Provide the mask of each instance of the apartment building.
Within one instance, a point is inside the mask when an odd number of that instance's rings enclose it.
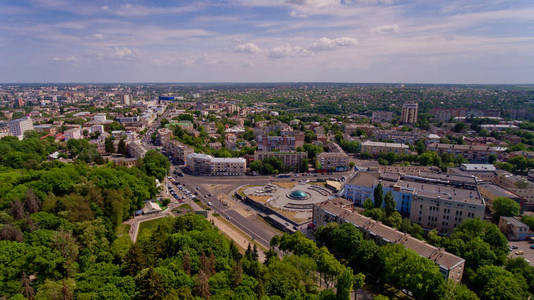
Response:
[[[391,122],[393,118],[393,114],[392,112],[384,111],[374,111],[371,118],[373,123]]]
[[[398,143],[394,143],[376,142],[367,140],[361,144],[361,153],[368,153],[372,155],[372,156],[376,156],[380,153],[384,153],[391,152],[398,154],[406,154],[410,153],[409,145]]]
[[[342,152],[323,152],[317,155],[317,159],[320,163],[321,169],[332,170],[343,171],[348,169],[349,163],[349,157],[346,153]]]
[[[256,137],[258,147],[258,151],[265,152],[277,151],[286,152],[295,151],[297,147],[296,144],[296,137],[287,135],[285,136],[270,136],[260,135]]]
[[[193,175],[210,176],[240,176],[245,174],[246,168],[246,160],[243,158],[216,158],[210,155],[195,153],[187,155],[186,162],[187,167]]]
[[[465,260],[462,258],[447,252],[442,248],[435,247],[423,241],[417,239],[406,233],[404,233],[358,213],[352,209],[352,203],[342,199],[335,199],[313,205],[313,215],[312,222],[317,227],[326,225],[331,222],[335,222],[340,224],[349,223],[359,229],[367,239],[373,239],[379,244],[385,244],[389,243],[400,244],[423,257],[431,260],[436,263],[445,279],[449,279],[457,282],[461,281],[465,264]]]
[[[187,145],[186,145],[175,139],[170,139],[167,143],[163,144],[164,149],[172,156],[173,160],[177,162],[182,164],[186,162],[186,157],[190,154],[194,153],[194,149]]]
[[[402,109],[401,118],[401,122],[405,124],[414,124],[417,122],[418,110],[418,104],[416,103],[404,103]]]
[[[127,144],[127,149],[130,156],[136,159],[139,159],[144,157],[147,151],[143,146],[140,141],[132,141]]]
[[[498,170],[494,183],[502,187],[516,195],[520,197],[522,204],[522,210],[534,211],[534,183],[530,181],[525,177],[517,175],[514,175],[506,171]]]
[[[10,121],[9,124],[10,132],[11,136],[14,136],[21,140],[24,138],[24,132],[34,130],[33,123],[32,119],[29,117],[24,117],[22,118]]]
[[[299,168],[301,167],[302,163],[307,157],[307,152],[274,152],[256,151],[254,154],[254,160],[263,160],[268,158],[275,157],[279,159],[283,162],[285,168],[288,168],[294,170],[300,171]]]
[[[390,141],[396,143],[415,144],[415,142],[423,137],[419,132],[415,131],[409,131],[387,130],[377,130],[373,132],[375,138],[380,141]]]
[[[374,190],[378,184],[382,184],[384,194],[391,192],[395,201],[397,211],[412,221],[427,229],[436,229],[445,234],[449,233],[466,218],[484,218],[485,202],[478,190],[476,179],[468,176],[461,176],[420,172],[419,174],[414,175],[394,173],[382,173],[360,172],[347,182],[344,189],[344,198],[351,200],[356,206],[362,206],[365,199],[369,198],[374,202]]]
[[[459,155],[463,157],[471,162],[478,163],[488,163],[491,155],[495,155],[498,157],[506,152],[506,147],[497,147],[481,145],[468,145],[448,144],[435,143],[427,145],[427,150],[432,151],[438,152],[440,155],[444,153],[448,153],[454,155]]]
[[[410,220],[421,225],[424,229],[432,229],[436,228],[440,233],[449,234],[464,220],[470,218],[476,218],[483,219],[485,211],[485,202],[483,198],[477,190],[471,190],[442,185],[416,182],[398,181],[391,186],[395,188],[413,189],[414,194],[411,204],[410,213]]]
[[[72,129],[65,130],[63,134],[65,138],[65,141],[67,141],[71,139],[80,139],[83,137],[81,128],[70,128]]]

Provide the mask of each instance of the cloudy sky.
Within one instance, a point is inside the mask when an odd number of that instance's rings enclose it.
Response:
[[[203,1],[147,0],[0,0],[0,82],[271,82],[294,81],[441,83],[534,83],[534,0],[528,0],[207,0]]]

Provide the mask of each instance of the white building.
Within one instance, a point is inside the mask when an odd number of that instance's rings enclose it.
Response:
[[[96,114],[93,119],[96,122],[105,122],[106,120],[106,114],[102,113],[98,114]]]
[[[33,126],[33,122],[31,118],[29,117],[25,117],[19,119],[13,120],[9,122],[9,126],[11,135],[16,137],[20,140],[22,140],[24,136],[24,132],[34,130]]]
[[[66,130],[64,132],[65,141],[67,141],[71,139],[80,139],[83,137],[82,133],[81,128],[74,128]]]
[[[191,153],[186,158],[186,163],[187,167],[194,175],[215,176],[240,176],[245,174],[246,168],[246,160],[243,158],[216,158],[210,155],[195,153]]]

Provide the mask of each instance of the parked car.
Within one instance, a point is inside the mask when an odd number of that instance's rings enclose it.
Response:
[[[521,250],[519,250],[514,253],[517,255],[522,255],[525,253]]]

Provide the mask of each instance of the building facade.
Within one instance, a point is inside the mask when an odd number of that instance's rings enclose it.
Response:
[[[401,118],[401,122],[405,124],[414,124],[417,122],[418,110],[418,104],[416,103],[404,103],[402,109]]]
[[[342,152],[323,152],[317,155],[317,159],[320,163],[321,169],[332,170],[347,170],[349,166],[349,157],[346,153]]]
[[[254,160],[263,160],[268,158],[275,157],[279,159],[283,162],[284,167],[289,169],[296,170],[300,171],[303,161],[307,158],[307,152],[272,152],[256,151],[254,154]]]
[[[440,154],[447,153],[454,155],[458,155],[463,157],[471,162],[476,163],[485,163],[489,162],[490,156],[494,155],[498,157],[505,153],[506,149],[505,147],[498,147],[478,145],[468,145],[448,144],[434,143],[428,145],[427,148],[428,151],[434,151]]]
[[[391,152],[398,154],[408,154],[410,151],[408,145],[398,143],[394,143],[376,142],[367,140],[361,144],[361,153],[368,153],[372,155],[372,156],[376,156],[380,153],[384,153]]]
[[[14,136],[21,140],[24,138],[24,132],[33,130],[33,122],[31,118],[29,117],[24,117],[22,118],[10,121],[9,124],[10,132],[11,136]]]
[[[186,166],[193,175],[208,176],[241,176],[245,174],[246,168],[246,160],[243,158],[216,158],[210,155],[195,153],[193,153],[186,156]]]

